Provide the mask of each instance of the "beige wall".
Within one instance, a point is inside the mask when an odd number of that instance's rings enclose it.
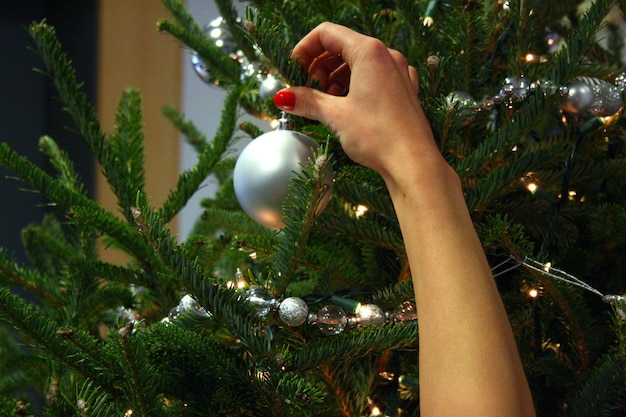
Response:
[[[168,35],[156,31],[156,21],[169,15],[159,0],[100,0],[97,109],[105,132],[112,131],[118,101],[123,90],[129,87],[139,88],[142,96],[145,133],[146,170],[146,190],[154,206],[158,207],[165,199],[169,191],[175,187],[179,170],[180,136],[160,112],[164,105],[180,106],[181,74],[181,59],[182,49],[179,42]],[[116,201],[106,182],[100,176],[96,183],[96,193],[99,204],[111,211],[119,213]],[[110,261],[120,258],[114,254],[106,253],[105,258]]]

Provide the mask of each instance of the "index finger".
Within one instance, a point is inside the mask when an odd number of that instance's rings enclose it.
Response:
[[[294,48],[291,57],[293,59],[297,58],[299,63],[304,69],[308,69],[309,67],[316,58],[326,52],[333,54],[340,55],[345,62],[350,66],[352,53],[355,49],[354,46],[365,36],[343,26],[328,22],[319,25],[298,42]]]

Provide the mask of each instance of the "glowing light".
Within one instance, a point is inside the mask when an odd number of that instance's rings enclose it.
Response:
[[[235,276],[236,285],[238,289],[242,289],[248,287],[248,283],[245,279],[243,274],[239,268],[237,268]]]
[[[545,262],[547,263],[543,264],[543,269],[545,272],[549,272],[551,268],[551,262]]]
[[[369,210],[368,207],[367,207],[363,205],[358,205],[355,209],[355,216],[358,218],[364,216],[367,212]]]
[[[568,192],[568,197],[570,201],[574,200],[577,194],[576,191],[572,190]]]
[[[518,149],[517,145],[515,145],[511,150],[514,152],[516,152]]]
[[[532,182],[526,185],[526,188],[533,194],[537,191],[538,187],[538,185]]]
[[[434,19],[431,17],[426,17],[423,22],[423,24],[425,27],[429,27],[433,25],[434,23]]]
[[[376,406],[375,405],[372,409],[371,415],[374,416],[378,416],[382,415],[382,413],[380,409]]]
[[[537,298],[539,294],[539,291],[537,289],[533,288],[528,291],[528,296],[532,298]]]
[[[133,411],[134,410],[130,409],[126,411],[124,415],[124,417],[128,417],[132,416],[133,412]]]
[[[278,119],[274,119],[270,121],[270,128],[273,130],[277,129],[279,127],[280,123]]]

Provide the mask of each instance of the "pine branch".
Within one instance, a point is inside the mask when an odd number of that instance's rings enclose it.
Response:
[[[190,14],[186,10],[181,0],[163,0],[164,5],[172,13],[178,24],[175,24],[165,19],[161,19],[157,24],[158,30],[169,33],[196,52],[201,60],[210,68],[211,81],[219,80],[219,85],[223,87],[231,87],[241,84],[241,68],[239,62],[226,55],[215,45],[206,38],[202,30],[198,25]]]
[[[0,281],[7,286],[17,286],[29,292],[34,295],[40,300],[44,301],[50,305],[58,308],[62,305],[61,301],[56,297],[56,292],[46,284],[56,282],[51,276],[44,276],[33,270],[21,267],[3,248],[0,248]]]
[[[289,191],[286,199],[283,204],[283,221],[285,225],[277,236],[277,241],[272,258],[272,264],[277,275],[274,279],[275,295],[282,295],[293,278],[296,269],[302,257],[306,242],[311,232],[318,214],[319,205],[327,195],[329,191],[328,186],[325,181],[330,172],[330,163],[328,155],[324,149],[319,149],[302,172],[291,180],[289,184]]]
[[[225,100],[220,123],[216,135],[211,143],[206,145],[199,157],[197,164],[192,168],[180,175],[176,189],[170,192],[159,213],[160,217],[168,221],[172,219],[187,203],[194,193],[198,190],[202,183],[216,167],[225,155],[233,139],[234,132],[236,127],[236,118],[238,102],[242,89],[241,85],[232,89],[228,94]]]
[[[127,367],[123,368],[126,373],[125,387],[124,392],[130,403],[133,408],[133,414],[138,413],[141,417],[164,416],[166,415],[163,409],[163,401],[162,394],[154,388],[158,386],[158,375],[154,373],[154,369],[147,359],[145,343],[142,339],[142,333],[133,333],[133,322],[129,322],[126,327],[119,331],[119,342],[122,349]]]
[[[117,391],[115,384],[116,376],[111,365],[115,361],[109,358],[104,362],[95,359],[94,355],[99,355],[98,342],[84,333],[71,330],[58,330],[58,325],[33,306],[28,304],[21,298],[11,293],[8,289],[0,288],[0,316],[12,323],[12,325],[34,340],[56,359],[85,376],[91,378],[98,384],[114,395]],[[69,338],[80,341],[85,346],[89,346],[88,349],[80,349],[75,345],[67,340]]]
[[[83,193],[83,185],[80,181],[77,174],[74,169],[73,161],[69,157],[66,152],[59,148],[57,143],[50,136],[42,136],[39,141],[39,148],[44,154],[48,156],[51,163],[59,174],[58,180],[74,191],[79,193]]]
[[[60,102],[73,120],[77,130],[93,155],[101,162],[103,148],[105,141],[105,136],[101,129],[95,108],[89,104],[83,89],[83,84],[77,82],[75,72],[67,55],[63,52],[53,27],[43,22],[30,24],[29,33],[37,45],[37,51],[43,61],[46,68],[45,73],[50,76],[59,95]]]
[[[172,106],[165,106],[163,109],[163,113],[178,130],[185,136],[186,140],[195,150],[199,154],[203,153],[207,145],[208,145],[206,136],[201,132],[191,120],[186,120],[184,114]]]
[[[382,181],[372,181],[366,176],[362,175],[362,167],[353,167],[356,169],[349,169],[349,167],[344,167],[333,183],[333,195],[351,203],[364,205],[368,210],[390,219],[396,219],[394,207]]]
[[[297,86],[307,85],[308,73],[304,72],[297,62],[292,60],[290,55],[295,43],[292,39],[294,39],[268,18],[264,16],[261,11],[254,11],[251,9],[246,9],[246,19],[249,23],[251,40],[259,47],[263,54],[273,65],[286,81],[288,85]]]
[[[614,411],[618,410],[622,410],[626,401],[626,393],[624,390],[624,380],[626,377],[623,358],[620,358],[618,352],[613,351],[608,353],[596,362],[594,368],[585,374],[582,388],[576,392],[571,394],[566,402],[568,405],[568,416],[577,417],[612,416]]]
[[[613,0],[597,0],[591,3],[585,14],[579,20],[577,26],[568,33],[566,46],[557,51],[554,57],[550,62],[552,68],[550,72],[549,79],[557,85],[561,85],[565,82],[584,71],[589,64],[585,58],[585,55],[589,50],[592,44],[590,41],[599,30],[604,26],[602,22],[613,4]]]
[[[544,95],[539,93],[529,95],[511,120],[499,129],[491,136],[483,141],[465,158],[457,162],[454,167],[459,175],[463,178],[473,174],[484,165],[491,163],[502,155],[504,152],[509,151],[522,135],[533,127],[533,123],[548,109],[549,102]]]
[[[154,254],[153,250],[145,242],[136,231],[102,208],[96,203],[81,194],[76,193],[66,187],[46,174],[39,168],[10,149],[6,143],[0,143],[0,163],[18,176],[21,180],[35,188],[51,200],[70,211],[76,220],[102,231],[115,238],[128,252],[133,254],[140,260],[158,270],[162,263]]]
[[[413,324],[387,325],[380,327],[368,327],[330,337],[313,339],[300,350],[294,353],[288,363],[287,369],[291,371],[301,371],[313,369],[322,365],[332,366],[333,362],[345,358],[355,359],[382,352],[388,349],[414,348],[417,344],[417,325]]]
[[[110,136],[104,150],[103,163],[103,173],[117,198],[119,206],[129,224],[134,224],[131,208],[134,204],[137,194],[143,192],[145,183],[144,157],[143,141],[144,137],[142,117],[142,102],[138,90],[128,89],[123,93],[118,106],[115,118],[115,130]]]
[[[385,228],[377,221],[364,218],[347,218],[337,215],[325,214],[318,219],[319,226],[330,232],[338,233],[342,236],[346,236],[355,242],[366,242],[376,246],[389,249],[395,252],[401,257],[405,257],[404,248],[404,244],[397,228]]]

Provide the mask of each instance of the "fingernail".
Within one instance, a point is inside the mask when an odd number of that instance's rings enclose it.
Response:
[[[293,92],[286,90],[281,90],[275,94],[274,99],[274,104],[278,107],[284,110],[293,110],[295,107],[296,96]]]

